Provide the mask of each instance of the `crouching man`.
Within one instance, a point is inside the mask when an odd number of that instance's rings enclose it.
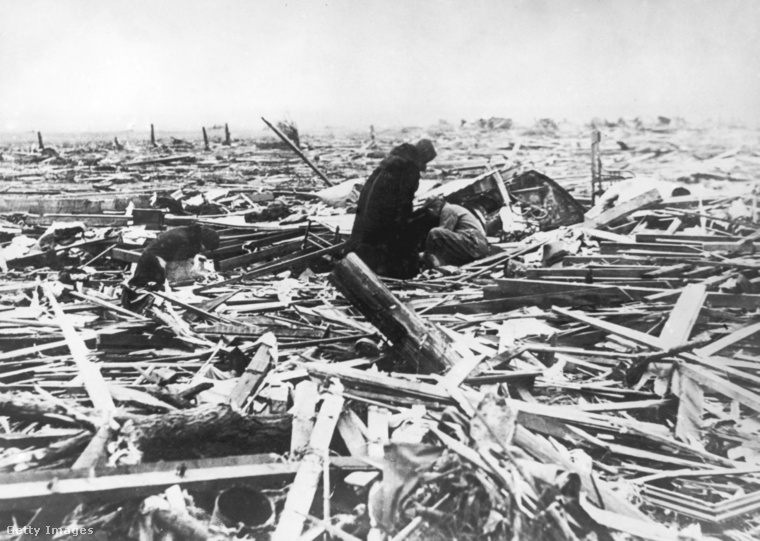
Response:
[[[460,266],[485,257],[488,253],[488,244],[484,228],[476,216],[464,207],[458,205],[447,203],[440,197],[426,202],[426,208],[431,215],[438,218],[438,226],[431,229],[426,238],[422,260],[425,266],[432,268],[448,265]]]
[[[214,250],[219,247],[220,241],[218,233],[210,228],[192,224],[171,229],[160,234],[146,246],[137,264],[134,274],[123,289],[122,305],[126,308],[141,312],[150,304],[145,301],[152,296],[141,295],[134,289],[145,289],[151,291],[162,291],[167,281],[180,281],[193,278],[192,272],[195,264],[195,259],[201,252]]]

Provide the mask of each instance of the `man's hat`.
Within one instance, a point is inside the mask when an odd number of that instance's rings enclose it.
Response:
[[[432,142],[428,139],[422,139],[416,143],[415,148],[417,149],[420,159],[419,165],[421,170],[424,171],[427,169],[427,163],[433,160],[437,155],[434,147]]]

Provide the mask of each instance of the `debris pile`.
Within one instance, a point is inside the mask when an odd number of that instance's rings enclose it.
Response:
[[[741,145],[724,148],[744,135],[715,129],[717,144],[700,130],[664,122],[606,123],[599,161],[627,175],[598,176],[607,194],[595,193],[589,176],[589,133],[544,119],[524,131],[501,118],[458,127],[436,126],[438,157],[420,182],[418,203],[433,194],[477,210],[489,233],[490,255],[467,265],[427,270],[410,281],[378,277],[354,254],[343,254],[357,189],[383,152],[417,133],[322,134],[279,148],[252,140],[89,143],[34,151],[17,144],[0,148],[4,197],[0,202],[0,484],[0,516],[10,538],[33,535],[61,538],[132,539],[401,539],[728,539],[742,541],[760,536],[760,254],[760,215],[752,182],[760,172],[757,153]],[[166,229],[200,227],[217,238],[192,258],[193,272],[166,274],[166,284],[138,289],[142,302],[122,305],[122,296],[147,245]]]

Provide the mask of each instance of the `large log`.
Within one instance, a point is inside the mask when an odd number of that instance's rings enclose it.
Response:
[[[436,327],[426,322],[410,308],[401,303],[356,254],[350,253],[336,266],[331,276],[333,282],[339,291],[399,350],[408,366],[418,373],[441,373],[457,363],[461,357],[453,350],[451,340]]]
[[[189,459],[193,458],[230,456],[255,453],[283,453],[289,450],[292,421],[290,415],[269,415],[247,416],[227,405],[213,405],[159,415],[144,416],[130,427],[124,429],[142,453],[145,461]]]
[[[84,427],[90,430],[96,430],[98,426],[96,418],[78,414],[79,410],[72,409],[68,411],[59,404],[43,399],[36,395],[29,393],[0,393],[0,415],[10,417],[11,421],[31,421],[55,426],[74,427]]]

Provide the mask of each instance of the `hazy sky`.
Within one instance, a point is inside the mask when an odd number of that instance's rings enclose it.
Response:
[[[658,114],[684,117],[760,120],[760,0],[449,0],[241,1],[154,0],[148,1],[4,0],[0,2],[0,130],[143,130],[152,122],[163,129],[190,129],[227,122],[235,128],[260,128],[259,116],[292,117],[301,127],[429,124],[442,118],[453,121],[500,115],[526,121],[541,117],[580,119]]]

